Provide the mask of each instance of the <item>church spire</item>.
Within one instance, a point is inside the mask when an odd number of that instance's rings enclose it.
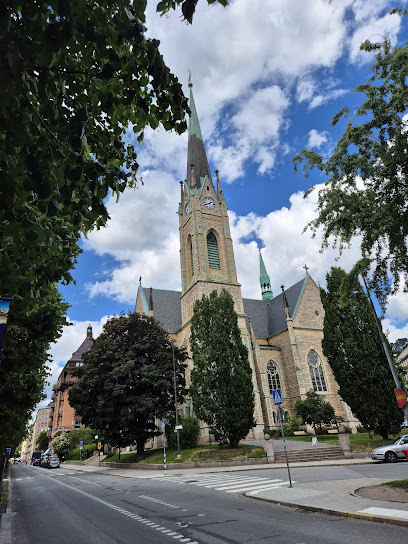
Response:
[[[263,301],[270,301],[273,297],[273,293],[271,288],[269,275],[267,273],[262,256],[261,251],[259,248],[260,270],[260,281],[262,297]]]
[[[195,187],[200,189],[204,182],[205,176],[207,176],[212,184],[212,180],[209,167],[201,131],[195,105],[192,89],[192,84],[190,78],[189,80],[190,94],[189,105],[191,113],[189,117],[188,140],[187,169],[187,183],[191,188],[191,177],[192,171],[191,165],[194,165],[195,183]]]

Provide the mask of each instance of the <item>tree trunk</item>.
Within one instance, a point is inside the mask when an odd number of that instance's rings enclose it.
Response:
[[[137,449],[137,461],[139,461],[143,459],[144,457],[144,441],[142,440],[136,441]]]

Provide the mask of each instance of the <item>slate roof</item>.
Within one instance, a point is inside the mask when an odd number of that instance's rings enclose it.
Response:
[[[91,348],[94,341],[92,337],[92,328],[90,335],[88,332],[87,336],[78,349],[73,353],[71,358],[70,361],[82,361],[82,355]]]
[[[283,298],[282,293],[268,302],[262,300],[250,299],[243,299],[244,309],[246,315],[251,319],[251,323],[257,338],[266,338],[287,329],[286,318],[283,303]],[[180,330],[182,325],[181,306],[181,292],[157,289],[152,289],[154,317],[162,325],[164,329],[171,333],[175,333]],[[305,280],[302,280],[289,288],[285,291],[289,306],[290,314],[293,317]],[[149,288],[143,288],[146,299],[149,297]]]
[[[181,306],[180,298],[182,293],[178,291],[163,290],[161,289],[152,289],[154,319],[161,323],[161,324],[165,330],[171,333],[175,333],[180,330],[182,325]],[[143,288],[146,299],[148,300],[150,295],[150,288]]]

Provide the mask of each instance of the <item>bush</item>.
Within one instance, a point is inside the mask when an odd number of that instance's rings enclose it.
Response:
[[[93,452],[95,449],[95,442],[89,444],[85,444],[82,450],[79,448],[72,449],[66,456],[67,461],[68,460],[83,460],[86,458],[85,455],[86,450],[88,450],[88,457],[92,456]],[[81,454],[79,453],[82,452]]]
[[[70,442],[71,448],[79,447],[80,441],[83,441],[84,444],[89,444],[94,440],[94,436],[100,434],[93,429],[82,427],[84,428],[74,429],[68,434],[68,437]]]
[[[180,449],[186,449],[193,448],[197,447],[200,430],[199,423],[197,419],[192,417],[185,418],[183,417],[179,417],[179,423],[183,428],[179,431],[180,445]],[[177,433],[172,430],[174,429],[170,429],[166,434],[166,439],[168,448],[173,449],[177,449]]]

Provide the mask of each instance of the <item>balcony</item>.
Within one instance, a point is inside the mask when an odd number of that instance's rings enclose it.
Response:
[[[52,391],[57,391],[58,389],[58,383],[55,383],[52,387]]]
[[[54,438],[58,436],[64,432],[68,432],[72,430],[72,426],[57,426],[57,427],[54,432]]]

